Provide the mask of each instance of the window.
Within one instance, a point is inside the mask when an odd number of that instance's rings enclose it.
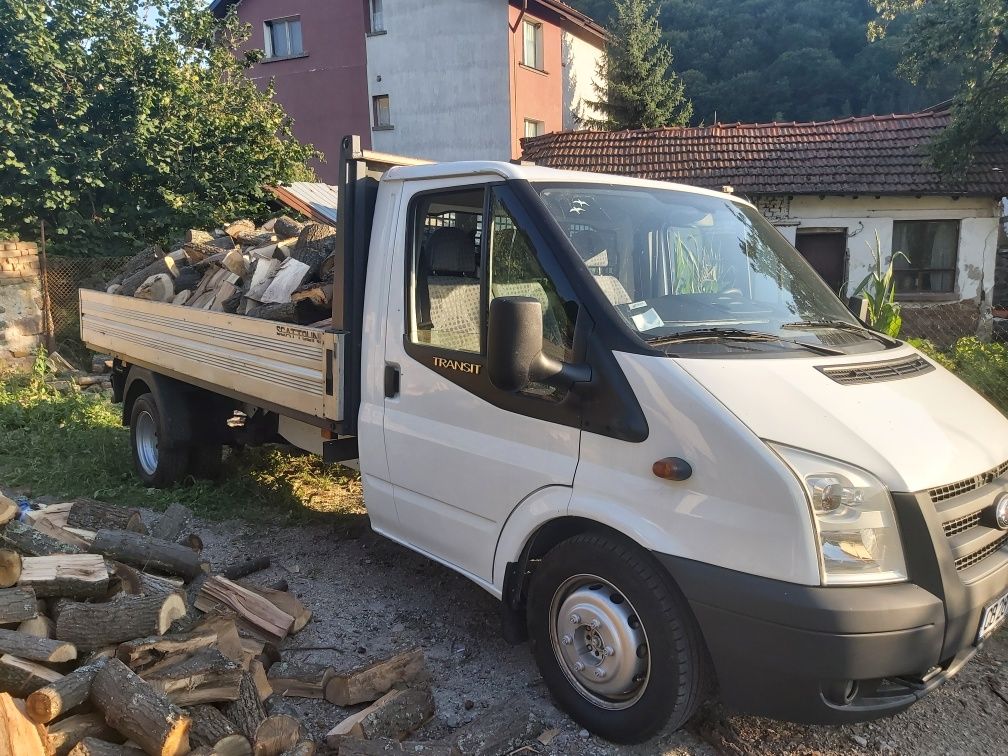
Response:
[[[382,0],[369,0],[369,11],[370,33],[376,34],[385,32],[383,12],[383,5]]]
[[[281,58],[297,56],[304,54],[302,39],[300,17],[292,17],[288,18],[265,21],[265,52],[267,58]]]
[[[539,136],[543,135],[545,132],[545,123],[541,121],[526,118],[524,121],[524,136],[527,138]]]
[[[543,28],[541,23],[525,20],[523,23],[523,59],[522,61],[524,65],[541,71],[544,70],[543,55]]]
[[[897,293],[902,294],[929,293],[949,293],[954,291],[956,274],[960,222],[956,220],[936,220],[932,221],[895,221],[893,225],[892,253],[902,252],[906,257],[897,257],[894,262]]]
[[[522,230],[500,200],[494,198],[490,242],[490,298],[510,296],[533,297],[541,302],[543,314],[543,352],[549,356],[564,361],[572,360],[574,323],[564,306],[553,283],[547,276],[536,255],[534,246],[527,233]],[[533,394],[554,395],[553,390],[544,385],[535,384],[527,390]]]
[[[413,238],[413,285],[410,297],[412,316],[410,339],[414,343],[460,351],[480,353],[482,340],[481,293],[481,245],[483,210],[485,192],[482,188],[423,195],[416,205]]]
[[[390,115],[390,99],[388,95],[379,95],[373,97],[373,117],[374,129],[389,129],[393,128]]]

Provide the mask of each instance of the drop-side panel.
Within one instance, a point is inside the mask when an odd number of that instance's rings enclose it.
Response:
[[[320,329],[113,295],[81,289],[80,294],[81,338],[90,348],[112,354],[127,362],[163,368],[172,375],[221,388],[221,393],[260,399],[267,404],[337,421],[342,420],[342,404],[339,397],[343,336]]]

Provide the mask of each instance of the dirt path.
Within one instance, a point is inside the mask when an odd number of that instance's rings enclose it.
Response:
[[[416,737],[433,740],[516,696],[529,701],[545,731],[556,729],[547,746],[536,742],[528,754],[714,754],[771,753],[775,754],[926,753],[1008,754],[1008,633],[1002,631],[955,680],[907,712],[892,719],[844,727],[806,727],[735,715],[711,703],[685,732],[665,734],[641,746],[618,749],[586,733],[552,706],[525,645],[512,648],[500,638],[496,600],[452,571],[370,532],[364,517],[345,526],[276,527],[258,526],[244,522],[200,523],[208,554],[217,567],[240,554],[271,554],[273,568],[256,578],[282,577],[315,614],[308,626],[285,643],[285,655],[303,652],[305,660],[344,665],[402,648],[421,646],[426,653],[433,676],[437,715]],[[272,697],[269,704],[275,708],[294,707],[319,738],[347,713],[329,703]]]

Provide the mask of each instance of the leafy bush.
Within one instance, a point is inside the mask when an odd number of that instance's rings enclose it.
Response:
[[[909,339],[910,344],[951,371],[980,393],[1005,414],[1008,414],[1008,347],[1001,343],[992,343],[984,342],[974,336],[960,338],[949,351],[939,350],[933,343],[925,339]]]

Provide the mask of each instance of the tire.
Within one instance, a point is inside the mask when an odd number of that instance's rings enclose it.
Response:
[[[134,467],[143,484],[148,487],[159,488],[167,487],[179,481],[185,476],[189,460],[188,449],[173,442],[167,435],[159,408],[153,394],[147,392],[136,399],[131,412],[130,431],[131,448]]]
[[[667,726],[678,730],[696,713],[707,689],[709,662],[700,631],[685,598],[654,558],[635,544],[609,535],[587,533],[565,540],[548,552],[531,578],[527,606],[529,637],[534,658],[557,704],[583,727],[614,743],[644,742]],[[591,619],[599,623],[594,634]]]
[[[223,444],[209,444],[207,445],[193,445],[190,449],[188,472],[198,479],[214,480],[219,477],[223,451]]]

